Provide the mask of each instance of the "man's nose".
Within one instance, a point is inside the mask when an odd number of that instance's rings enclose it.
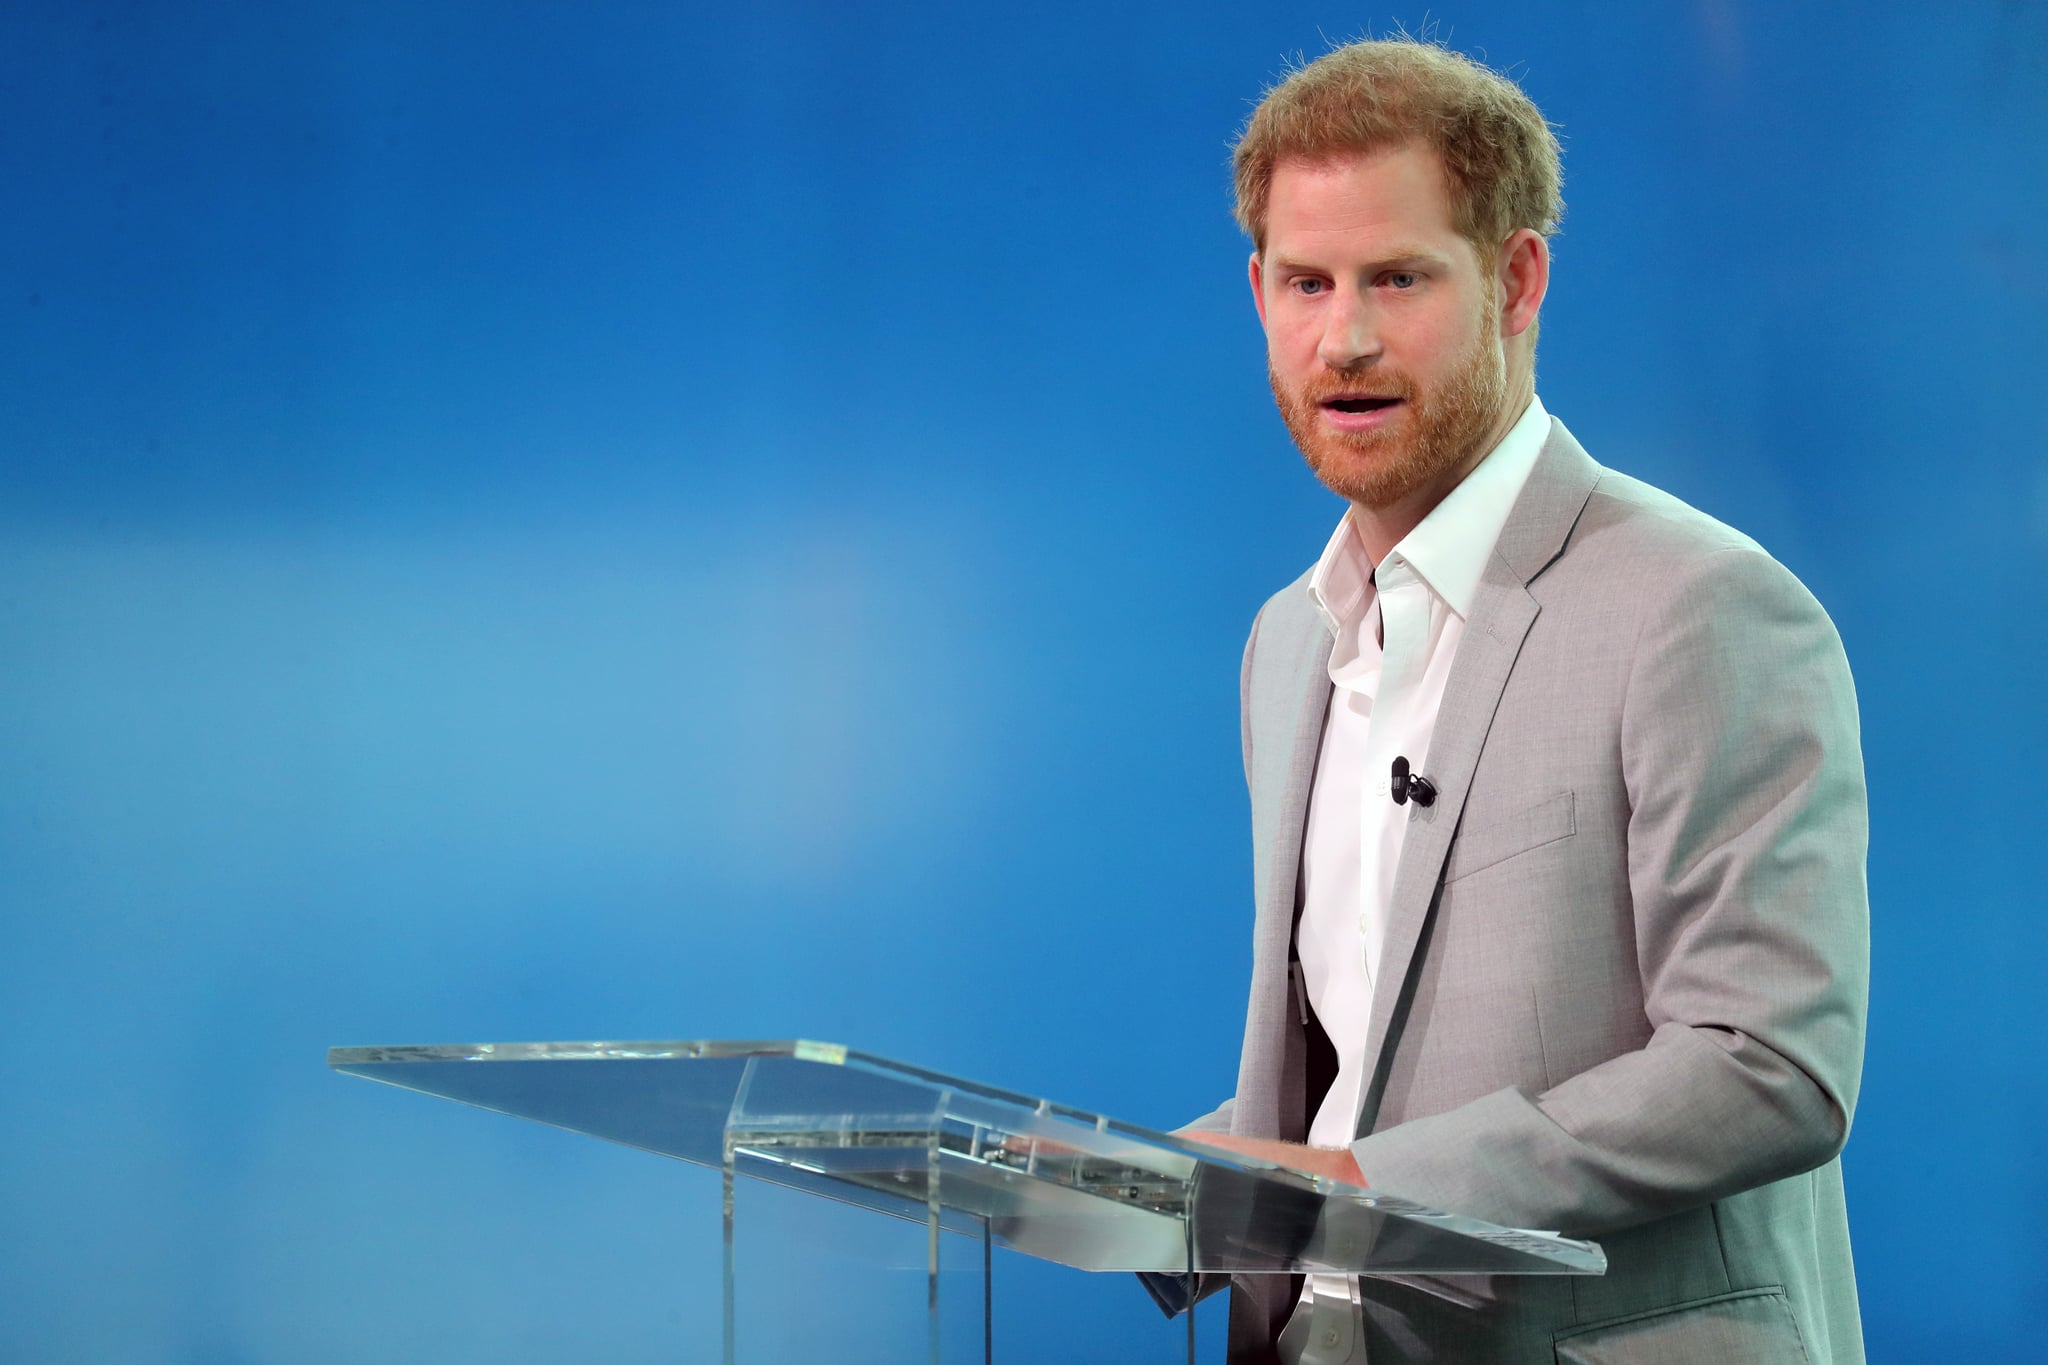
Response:
[[[1325,316],[1325,326],[1318,350],[1319,358],[1331,369],[1341,370],[1354,368],[1375,358],[1380,350],[1380,338],[1376,320],[1367,302],[1351,291],[1339,289]]]

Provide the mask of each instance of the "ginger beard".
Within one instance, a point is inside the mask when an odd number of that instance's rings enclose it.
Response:
[[[1472,347],[1434,391],[1423,390],[1410,375],[1374,366],[1356,371],[1324,369],[1296,389],[1286,389],[1269,360],[1269,381],[1287,429],[1318,478],[1332,491],[1365,508],[1382,511],[1481,453],[1474,448],[1489,434],[1505,400],[1507,384],[1504,352],[1485,327],[1476,329]],[[1327,428],[1321,417],[1323,400],[1355,389],[1365,383],[1375,394],[1402,399],[1399,420],[1385,430],[1345,433]]]

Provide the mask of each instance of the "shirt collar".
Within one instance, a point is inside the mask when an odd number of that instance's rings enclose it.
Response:
[[[1404,558],[1462,620],[1470,617],[1481,577],[1508,516],[1535,463],[1549,432],[1549,417],[1538,399],[1532,397],[1527,409],[1488,456],[1389,552]]]
[[[1469,618],[1486,562],[1548,436],[1550,421],[1540,399],[1533,397],[1524,412],[1487,457],[1390,551],[1389,557],[1404,560],[1461,619]],[[1308,591],[1312,602],[1333,635],[1341,635],[1347,625],[1355,629],[1370,600],[1373,570],[1347,512],[1334,531],[1309,579]]]
[[[1311,575],[1308,590],[1311,601],[1332,635],[1340,639],[1345,636],[1347,628],[1355,630],[1363,617],[1372,595],[1372,566],[1352,525],[1351,514],[1347,511],[1335,528]]]

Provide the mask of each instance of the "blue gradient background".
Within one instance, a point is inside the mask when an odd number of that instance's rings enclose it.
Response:
[[[330,1043],[717,1036],[820,1036],[1165,1126],[1209,1107],[1232,1085],[1250,912],[1235,691],[1241,637],[1259,601],[1313,558],[1339,508],[1306,474],[1272,411],[1226,196],[1225,140],[1285,57],[1405,15],[1324,4],[928,5],[14,3],[0,17],[0,1029],[0,1358],[29,1361],[629,1361],[703,1357],[715,1342],[716,1180],[702,1171],[327,1074]],[[1874,1003],[1864,1098],[1846,1160],[1873,1360],[2033,1361],[2048,1325],[2040,841],[2048,475],[2043,429],[2048,10],[2028,0],[1916,5],[1469,3],[1429,11],[1451,42],[1513,68],[1566,137],[1569,214],[1544,327],[1541,392],[1595,454],[1753,532],[1806,579],[1839,623],[1861,686],[1873,813]],[[1001,1324],[1019,1359],[1171,1360],[1180,1337],[1127,1283],[1010,1267]]]

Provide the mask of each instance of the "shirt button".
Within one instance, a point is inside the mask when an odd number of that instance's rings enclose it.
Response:
[[[1323,1335],[1323,1345],[1327,1347],[1333,1347],[1337,1345],[1339,1338],[1339,1332],[1334,1327],[1326,1329]]]

